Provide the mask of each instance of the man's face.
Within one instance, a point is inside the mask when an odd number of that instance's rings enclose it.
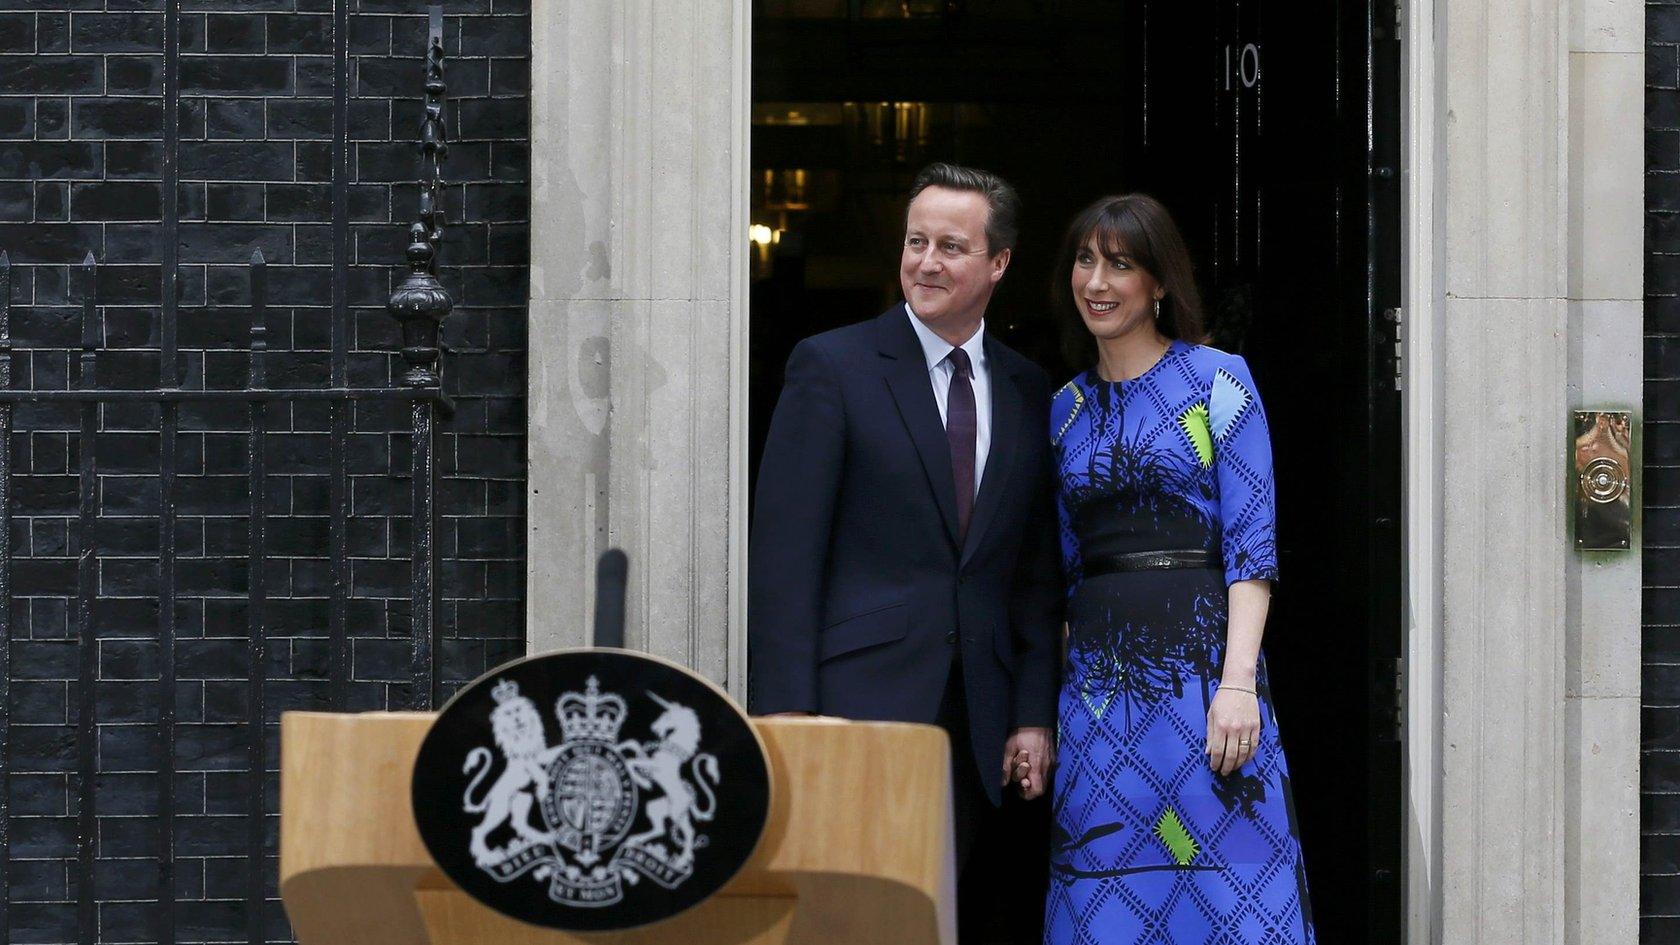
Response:
[[[992,255],[984,233],[990,209],[983,194],[931,186],[919,193],[908,209],[900,275],[903,293],[915,315],[936,332],[943,327],[959,328],[979,322],[994,288],[1008,265],[1010,253],[1007,249]]]

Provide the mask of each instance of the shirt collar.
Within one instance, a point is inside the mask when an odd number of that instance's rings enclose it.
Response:
[[[906,301],[905,311],[922,347],[929,371],[938,367],[955,347],[937,335],[920,320]],[[961,347],[968,355],[975,370],[982,368],[986,362],[984,346],[985,324],[983,318],[975,333]]]

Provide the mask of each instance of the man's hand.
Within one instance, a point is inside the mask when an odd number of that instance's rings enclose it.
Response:
[[[1022,797],[1031,800],[1041,796],[1048,787],[1048,770],[1054,763],[1054,749],[1050,729],[1042,727],[1025,727],[1014,730],[1006,743],[1003,764],[1003,785],[1015,783]]]

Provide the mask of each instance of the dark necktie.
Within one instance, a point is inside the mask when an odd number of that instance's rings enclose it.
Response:
[[[956,491],[959,545],[965,541],[974,502],[976,465],[977,415],[974,393],[971,381],[972,367],[968,354],[960,348],[955,348],[946,357],[954,369],[948,396],[946,428],[951,455]]]

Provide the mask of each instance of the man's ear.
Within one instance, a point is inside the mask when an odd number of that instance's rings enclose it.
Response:
[[[991,281],[995,283],[1001,279],[1010,262],[1012,251],[1006,248],[991,258],[993,269],[991,275]]]

